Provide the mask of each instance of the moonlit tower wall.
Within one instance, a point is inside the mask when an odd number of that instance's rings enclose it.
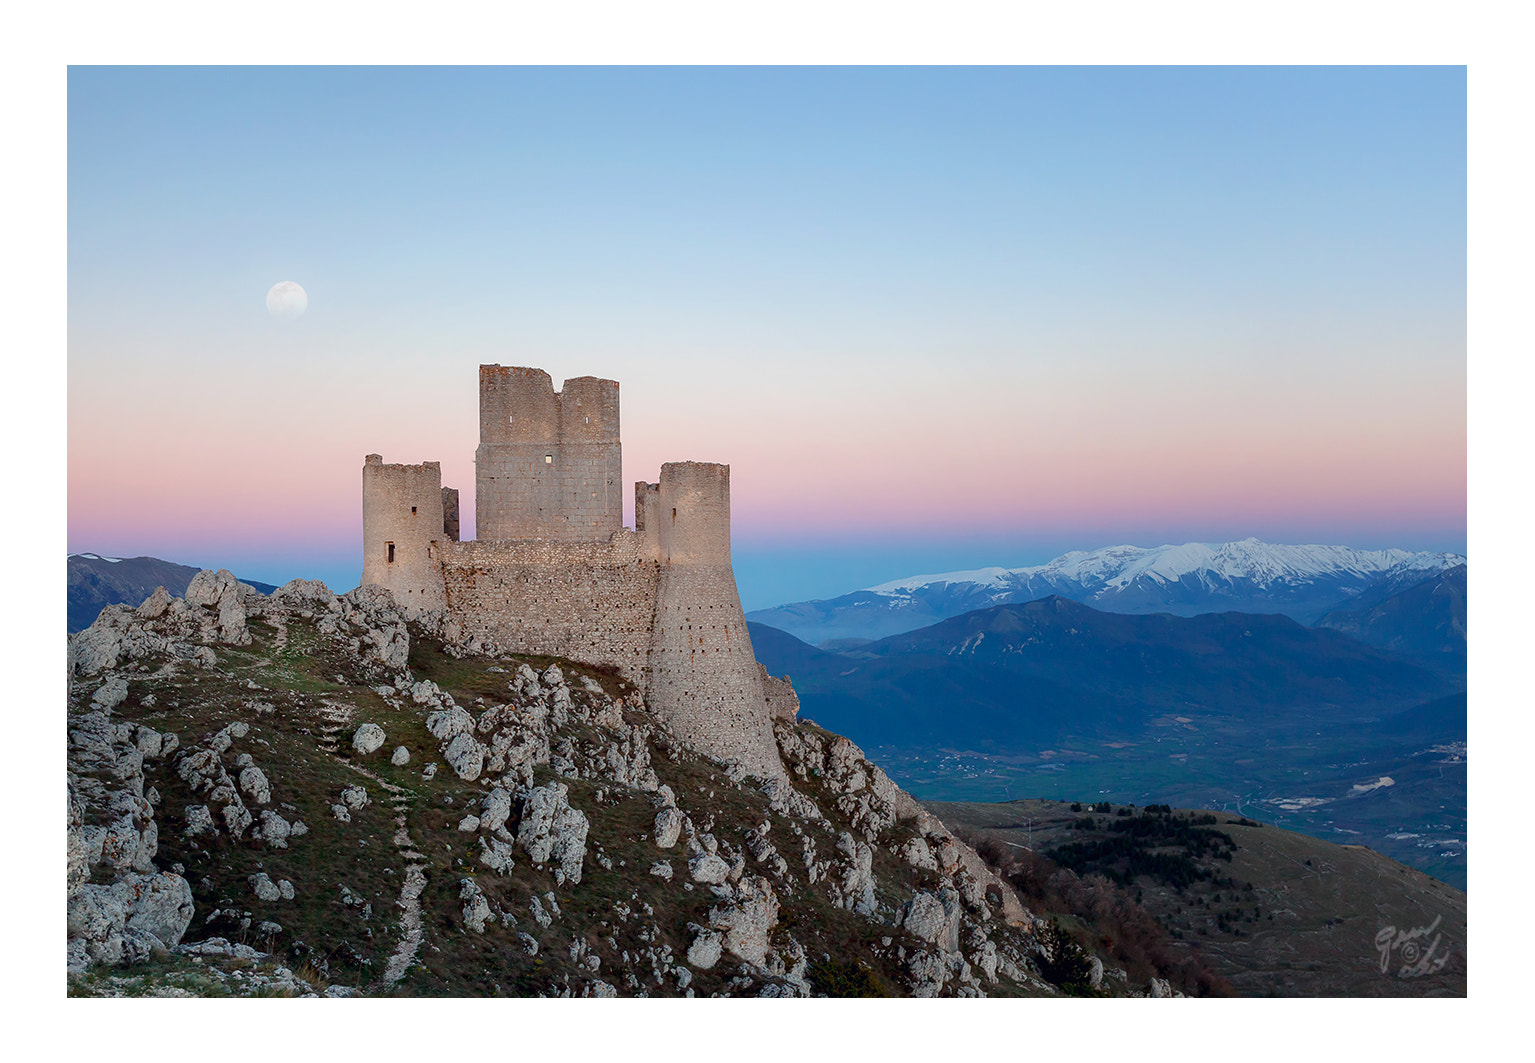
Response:
[[[753,652],[731,564],[729,465],[680,461],[662,465],[659,484],[636,484],[636,531],[658,559],[659,579],[645,682],[646,702],[671,728],[705,752],[724,758],[736,757],[749,772],[771,778],[782,774],[759,669]]]
[[[439,461],[417,465],[385,464],[379,454],[369,454],[363,467],[363,515],[364,563],[361,582],[385,586],[406,609],[443,609],[446,603],[439,545],[449,538],[444,526],[444,494]]]
[[[480,444],[476,452],[476,535],[479,540],[549,539],[567,542],[604,541],[622,526],[621,459],[618,382],[591,377],[570,378],[557,393],[547,372],[535,368],[480,365]]]

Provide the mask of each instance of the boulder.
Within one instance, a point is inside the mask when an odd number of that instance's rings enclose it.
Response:
[[[258,804],[267,804],[271,799],[271,787],[268,779],[262,770],[253,764],[242,769],[239,776],[239,787],[251,800]]]
[[[369,722],[361,725],[354,734],[353,741],[353,747],[359,754],[366,755],[373,753],[384,745],[386,736],[383,728],[376,724]]]
[[[925,838],[917,835],[908,839],[899,852],[903,861],[913,867],[933,871],[938,870],[938,862]]]
[[[730,865],[715,853],[702,852],[689,860],[689,872],[694,881],[705,884],[717,884],[725,882],[730,873]]]
[[[148,727],[140,726],[135,729],[134,736],[135,745],[141,754],[147,759],[154,759],[160,757],[164,751],[164,740],[160,733]]]
[[[442,751],[445,760],[458,777],[465,781],[473,781],[479,778],[483,768],[487,749],[467,733],[459,733],[453,738]]]
[[[503,874],[510,870],[514,865],[512,846],[494,837],[481,838],[481,851],[478,863],[492,871]]]
[[[508,820],[512,809],[512,798],[510,792],[501,787],[495,787],[484,799],[480,816],[480,829],[493,832],[504,827]]]
[[[402,745],[396,747],[391,757],[391,764],[395,766],[403,766],[409,763],[410,759],[409,749]]]
[[[232,838],[239,839],[255,820],[236,796],[233,802],[224,806],[222,813],[225,823],[225,828]]]
[[[339,612],[342,608],[340,602],[323,581],[296,578],[279,587],[270,597],[274,601],[297,606],[310,605],[326,612]]]
[[[918,938],[934,944],[945,954],[958,952],[958,934],[963,908],[958,892],[945,887],[936,894],[926,891],[918,891],[902,908],[897,917],[898,924]]]
[[[236,645],[248,645],[252,639],[246,628],[247,614],[243,604],[245,593],[256,593],[247,585],[242,585],[226,568],[216,571],[202,570],[192,578],[182,599],[198,615],[207,635],[227,644]]]
[[[490,918],[492,913],[484,893],[473,879],[462,878],[459,899],[463,901],[462,914],[465,924],[469,929],[477,933],[484,933],[486,921]]]
[[[257,898],[263,901],[271,902],[281,899],[281,892],[277,884],[273,882],[266,872],[260,872],[249,877],[249,882]]]
[[[876,909],[875,886],[872,870],[873,850],[867,843],[854,838],[849,832],[842,832],[838,842],[838,850],[845,858],[840,886],[842,895],[840,906],[866,916],[873,915]]]
[[[447,741],[459,735],[471,735],[476,731],[475,719],[463,707],[456,706],[450,710],[435,712],[427,717],[426,725],[429,732],[440,741]]]
[[[217,830],[216,824],[208,807],[204,805],[193,805],[186,808],[184,813],[185,825],[184,834],[188,837],[194,837],[203,834],[216,834]]]
[[[69,936],[81,942],[73,948],[93,961],[110,964],[140,962],[149,957],[152,948],[172,948],[179,944],[195,912],[190,887],[179,875],[168,873],[128,874],[111,885],[85,885],[71,898],[68,907]]]
[[[729,952],[757,968],[766,965],[769,948],[769,934],[776,924],[780,905],[775,892],[766,878],[759,876],[749,876],[742,879],[736,889],[735,902],[710,909],[708,917],[709,927],[723,932],[723,945]]]
[[[92,708],[101,711],[109,711],[119,705],[126,699],[128,692],[128,683],[119,676],[112,676],[98,688],[92,696]]]
[[[669,848],[677,842],[685,818],[683,813],[673,805],[662,808],[658,813],[655,820],[654,829],[656,844],[662,848]]]
[[[262,810],[260,817],[259,837],[270,847],[277,849],[287,848],[287,843],[292,831],[291,825],[280,815],[270,810]]]
[[[701,929],[687,950],[687,961],[690,966],[701,970],[709,970],[719,961],[723,947],[723,937],[719,932]]]
[[[139,606],[135,612],[140,619],[147,620],[157,619],[165,614],[174,599],[163,586],[157,586],[154,592]]]

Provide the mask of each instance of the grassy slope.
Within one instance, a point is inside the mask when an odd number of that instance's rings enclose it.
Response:
[[[251,727],[224,759],[249,751],[273,784],[272,808],[309,826],[309,833],[276,850],[254,841],[185,840],[182,809],[204,801],[186,790],[168,758],[146,763],[146,785],[159,789],[160,867],[182,865],[197,907],[186,941],[217,935],[265,950],[312,975],[316,984],[368,988],[379,977],[402,934],[399,894],[407,862],[392,842],[396,810],[403,807],[411,841],[428,863],[421,902],[423,937],[417,960],[391,992],[397,995],[525,995],[543,992],[567,976],[577,991],[595,977],[617,985],[622,993],[679,994],[670,975],[657,985],[636,957],[643,949],[670,944],[674,964],[682,962],[694,923],[704,924],[715,899],[706,888],[685,889],[686,861],[680,846],[661,851],[648,836],[656,813],[647,795],[619,786],[569,778],[570,801],[591,820],[584,880],[556,889],[551,871],[536,869],[522,853],[506,876],[481,869],[475,837],[456,828],[486,792],[485,782],[464,783],[442,765],[430,781],[421,769],[441,757],[417,707],[393,708],[368,685],[381,681],[309,620],[291,620],[283,640],[274,628],[253,619],[249,648],[218,647],[219,666],[210,670],[183,663],[175,675],[158,674],[160,660],[129,673],[130,693],[115,715],[180,736],[187,747],[238,719]],[[874,991],[896,994],[902,974],[894,950],[919,944],[906,934],[831,906],[823,892],[806,884],[798,839],[760,793],[730,783],[702,758],[656,756],[653,767],[700,826],[740,847],[742,831],[769,818],[777,849],[790,861],[795,885],[778,889],[782,907],[775,945],[794,935],[812,959],[863,972]],[[478,699],[505,700],[509,674],[520,662],[543,668],[550,658],[514,657],[453,659],[431,643],[416,643],[410,663],[416,679],[431,679],[473,712]],[[882,844],[874,849],[882,904],[899,905],[928,874],[898,862]],[[498,917],[479,935],[463,927],[459,885],[466,876],[478,882],[494,912],[511,914],[516,925]],[[153,984],[212,990],[197,965],[173,956],[147,974]],[[844,823],[813,782],[804,789],[830,819],[807,827],[822,855],[832,853]],[[728,956],[710,971],[695,971],[692,990],[701,997],[723,991],[739,971]],[[388,735],[384,749],[364,758],[352,753],[349,737],[361,722],[378,723]],[[259,871],[295,884],[295,900],[257,900],[247,879]],[[329,811],[345,786],[365,785],[372,801],[343,824]],[[547,929],[529,915],[530,897],[554,890],[563,915]],[[123,974],[97,971],[71,981],[71,993],[98,993]],[[569,675],[589,674],[615,696],[632,692],[613,675],[559,661]],[[602,959],[597,975],[576,966],[569,949],[577,937]],[[348,715],[335,754],[323,751],[327,713]],[[562,733],[600,747],[607,742],[592,726],[574,723]],[[406,791],[395,801],[351,766],[365,770]],[[678,873],[670,883],[648,873],[652,862],[668,858]],[[411,751],[409,765],[393,767],[388,755],[399,744]],[[274,937],[257,933],[263,920],[283,927]],[[518,934],[536,938],[538,953],[530,956]],[[625,951],[638,981],[624,984]],[[1029,991],[997,984],[992,995]],[[556,778],[544,767],[535,780],[541,784]],[[611,871],[598,866],[599,851],[613,862]]]

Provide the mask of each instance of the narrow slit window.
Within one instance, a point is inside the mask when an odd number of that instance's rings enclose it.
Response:
[[[387,562],[392,564],[395,560],[395,543],[391,542],[386,543],[387,555]]]
[[[412,505],[411,510],[412,516],[417,514],[418,507]]]

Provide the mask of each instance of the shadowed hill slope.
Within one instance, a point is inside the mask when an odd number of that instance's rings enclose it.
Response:
[[[1408,657],[1463,675],[1466,669],[1467,639],[1467,572],[1464,564],[1383,595],[1368,593],[1321,617],[1316,626],[1342,632],[1368,645]]]
[[[1244,996],[1465,996],[1467,974],[1466,893],[1360,845],[1338,845],[1224,813],[1027,800],[1004,803],[928,803],[928,807],[974,843],[1014,867],[1015,880],[1046,893],[1044,878],[1055,874],[1054,889],[1090,911],[1103,889],[1092,886],[1104,874],[1128,879],[1128,887],[1182,948],[1197,947],[1204,963]],[[1067,871],[1052,871],[1027,858],[1038,852]]]

